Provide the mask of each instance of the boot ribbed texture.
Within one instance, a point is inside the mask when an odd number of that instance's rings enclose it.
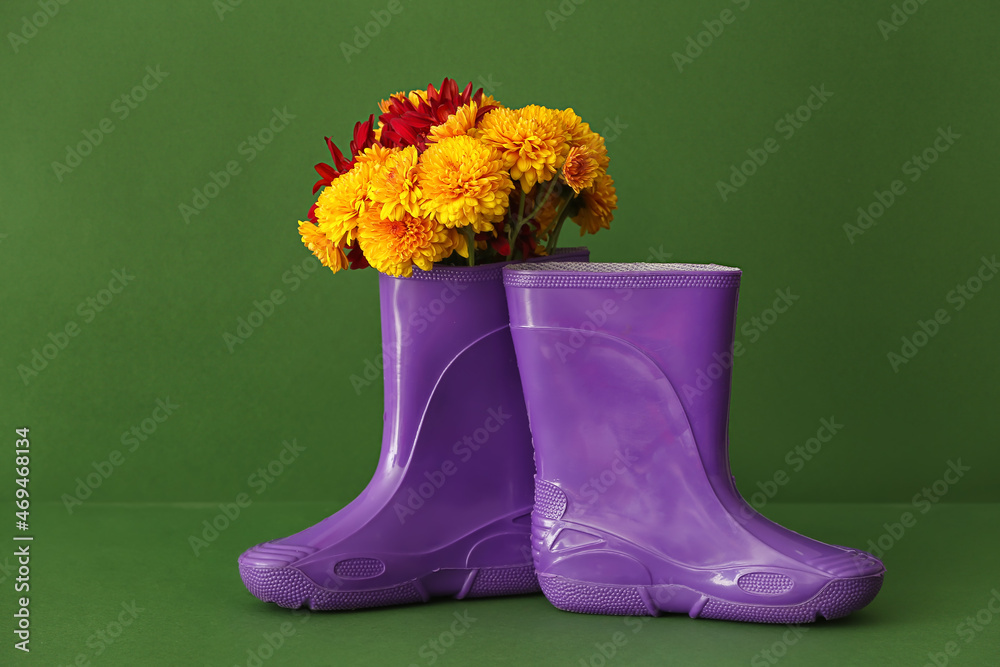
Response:
[[[412,278],[380,277],[385,415],[381,455],[371,482],[355,500],[325,520],[294,535],[258,545],[239,556],[239,570],[244,583],[255,597],[285,607],[336,610],[420,602],[436,596],[477,597],[538,592],[530,551],[530,515],[533,499],[533,462],[529,428],[510,334],[500,263],[472,267],[439,267],[429,272],[415,270]],[[586,249],[562,250],[560,257],[586,260]],[[317,402],[317,419],[330,419],[337,415]],[[364,444],[337,443],[337,447],[358,447]]]
[[[556,262],[504,268],[511,327],[533,436],[537,469],[532,530],[533,557],[542,591],[560,609],[585,613],[657,615],[662,612],[686,613],[693,617],[772,623],[797,623],[841,617],[870,603],[883,583],[883,563],[861,551],[821,543],[779,526],[756,512],[738,493],[729,468],[727,432],[736,308],[741,271],[726,266],[687,264],[592,264]],[[699,376],[713,379],[707,387]]]

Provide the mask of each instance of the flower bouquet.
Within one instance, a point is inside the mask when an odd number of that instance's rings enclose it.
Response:
[[[349,159],[326,137],[333,163],[315,165],[320,177],[312,191],[320,195],[298,228],[303,242],[331,271],[372,267],[389,276],[410,276],[414,266],[428,272],[436,264],[473,265],[544,256],[553,253],[566,218],[579,225],[581,235],[609,227],[617,201],[614,183],[607,171],[609,160],[604,140],[570,108],[561,111],[531,104],[519,109],[508,108],[470,83],[460,92],[456,80],[445,78],[441,87],[394,94],[379,104],[380,115],[355,124]]]

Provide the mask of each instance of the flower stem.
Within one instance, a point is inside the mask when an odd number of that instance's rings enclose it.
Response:
[[[564,200],[557,212],[556,217],[556,222],[549,236],[549,239],[546,245],[546,253],[551,255],[556,247],[561,228],[568,214],[568,205],[575,199],[576,195],[571,195]]]
[[[462,230],[466,238],[467,243],[468,261],[468,266],[475,266],[475,254],[476,250],[475,241],[475,233],[471,225],[467,225]]]
[[[558,182],[558,173],[551,180],[544,194],[540,199],[536,200],[534,208],[528,216],[524,216],[524,206],[527,194],[522,192],[519,215],[517,223],[512,228],[509,240],[510,249],[508,259],[512,259],[515,251],[515,241],[525,223],[536,216],[549,198]]]
[[[515,240],[520,231],[524,218],[524,211],[527,195],[522,189],[519,193],[519,209],[516,221],[513,221],[508,232],[508,251],[507,260],[512,260],[515,252]],[[508,209],[508,215],[512,212]]]

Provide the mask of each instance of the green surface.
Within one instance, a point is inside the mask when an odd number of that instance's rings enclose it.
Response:
[[[785,510],[780,503],[910,503],[927,488],[944,499],[890,555],[887,586],[870,611],[807,635],[784,660],[834,664],[919,663],[926,650],[940,650],[963,615],[979,610],[994,585],[997,514],[973,503],[1000,503],[996,398],[1000,281],[975,282],[998,249],[997,3],[984,0],[959,3],[694,1],[679,3],[575,1],[489,3],[400,0],[401,13],[385,14],[389,2],[148,1],[105,3],[34,0],[0,4],[0,92],[0,443],[13,444],[15,426],[32,428],[32,499],[37,543],[36,653],[17,660],[67,664],[123,601],[134,599],[148,610],[94,664],[231,664],[287,616],[253,603],[236,578],[235,557],[245,546],[307,526],[278,502],[329,503],[298,506],[310,522],[334,510],[362,490],[375,465],[382,418],[380,382],[355,392],[351,380],[379,355],[377,288],[374,272],[297,274],[307,257],[294,228],[311,203],[312,165],[327,158],[324,134],[346,146],[352,127],[390,93],[453,77],[482,85],[507,105],[571,106],[607,138],[620,204],[612,229],[586,240],[596,261],[712,261],[744,268],[731,424],[733,469],[746,495],[766,512],[782,512],[813,536],[862,547],[897,510],[894,505]],[[622,622],[557,614],[539,597],[322,617],[303,626],[267,664],[315,664],[319,654],[338,664],[423,664],[417,649],[444,628],[454,609],[474,608],[483,617],[440,663],[574,664]],[[661,664],[673,655],[720,652],[717,662],[745,663],[781,637],[782,629],[662,619],[628,640],[618,664]],[[255,504],[201,556],[194,558],[185,540],[218,502],[231,502],[244,492]],[[228,350],[223,336],[277,289],[284,299],[246,341]],[[186,220],[180,208],[232,161],[239,170],[202,211]],[[894,369],[888,357],[937,315],[940,323],[912,359]],[[35,377],[18,371],[67,327],[75,333]],[[776,149],[735,192],[718,190],[732,167]],[[392,20],[348,61],[341,48],[374,16]],[[894,202],[864,234],[844,230],[880,197],[886,201],[897,179]],[[991,624],[953,663],[983,664],[998,627]],[[70,172],[52,165],[88,136],[101,140]],[[950,129],[956,137],[924,172],[911,161]],[[273,477],[259,475],[292,440],[305,450]],[[828,443],[810,442],[826,418],[844,426]],[[259,150],[244,142],[273,122],[274,140]],[[935,483],[958,461],[971,469],[956,484]],[[798,297],[783,315],[769,311],[780,290]],[[0,496],[13,495],[13,462],[0,470]],[[811,99],[814,107],[799,128],[783,119]],[[133,276],[119,293],[104,292],[117,270]],[[133,109],[121,97],[146,82]],[[206,509],[177,509],[169,503],[207,503]],[[690,48],[691,63],[672,56]]]
[[[951,665],[1000,665],[1000,601],[978,632],[957,634],[957,627],[987,607],[994,592],[1000,598],[1000,575],[996,567],[1000,505],[938,505],[918,518],[883,554],[888,570],[883,591],[868,608],[839,621],[800,626],[798,637],[788,626],[756,625],[668,616],[645,620],[572,614],[556,610],[540,595],[468,601],[441,600],[426,604],[350,613],[297,613],[259,602],[241,587],[234,558],[248,545],[315,521],[334,508],[320,504],[276,503],[251,506],[195,558],[187,538],[219,510],[213,506],[141,505],[94,505],[69,518],[57,504],[37,509],[45,531],[35,544],[35,650],[28,659],[14,658],[10,646],[0,648],[3,664],[69,665],[81,653],[94,665],[247,665],[250,655],[287,623],[285,640],[263,665],[542,665],[578,667],[621,631],[627,639],[609,665],[771,665],[763,651],[782,654],[781,665],[923,665],[928,652],[940,653],[951,640],[961,649]],[[870,539],[877,541],[910,505],[788,504],[769,507],[769,516],[795,529],[830,542],[863,545]],[[101,630],[112,633],[120,612],[133,602],[142,611],[100,655]],[[435,652],[430,641],[450,632],[455,613],[475,619],[445,652]]]

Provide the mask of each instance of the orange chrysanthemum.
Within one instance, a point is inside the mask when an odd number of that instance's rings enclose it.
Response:
[[[406,94],[401,91],[390,95],[390,99],[384,99],[379,101],[378,105],[381,113],[387,113],[391,107],[392,100],[395,99],[401,100],[406,99]],[[382,122],[379,122],[378,127],[382,126]]]
[[[613,212],[617,207],[617,197],[613,180],[607,173],[603,173],[597,178],[592,186],[582,191],[581,196],[583,205],[578,213],[573,219],[581,227],[581,236],[587,233],[593,234],[603,228],[607,229],[613,217]]]
[[[400,220],[391,220],[380,217],[377,210],[370,210],[365,215],[358,228],[358,239],[359,245],[370,265],[382,273],[395,276],[410,276],[414,265],[424,270],[431,270],[433,263],[447,256],[456,246],[453,234],[429,218],[417,217],[404,213]]]
[[[569,143],[570,147],[576,146],[588,149],[597,161],[599,166],[603,170],[608,170],[609,160],[604,138],[599,134],[592,131],[588,123],[585,122],[570,108],[561,112],[565,124],[569,135]]]
[[[356,237],[357,222],[373,204],[368,197],[368,189],[372,167],[372,162],[358,162],[349,171],[335,178],[331,184],[324,188],[317,201],[315,209],[315,217],[321,231],[337,243],[341,244]]]
[[[342,269],[346,269],[348,265],[348,260],[342,248],[338,246],[312,222],[300,220],[298,229],[303,243],[319,260],[323,265],[329,268],[335,273]]]
[[[486,143],[497,148],[502,154],[505,168],[509,169],[512,178],[519,180],[523,191],[527,193],[535,184],[551,180],[561,166],[569,147],[568,143],[569,135],[561,112],[535,105],[530,105],[521,109],[497,109],[487,114],[480,124],[480,138]]]
[[[462,227],[471,225],[476,232],[492,231],[492,223],[502,219],[507,209],[509,193],[514,187],[497,150],[472,137],[464,135],[445,138],[430,146],[421,156],[417,167],[419,181],[424,198],[421,205],[424,214],[437,220],[446,227]]]
[[[588,147],[572,146],[567,155],[562,171],[561,180],[572,188],[576,194],[580,194],[581,190],[590,187],[594,182],[596,177],[602,172],[593,152]]]
[[[380,169],[373,170],[369,187],[369,196],[374,203],[381,204],[380,214],[382,218],[398,220],[407,213],[413,216],[420,216],[421,191],[417,182],[417,173],[418,153],[416,147],[411,146],[404,148],[386,149],[387,155]]]

